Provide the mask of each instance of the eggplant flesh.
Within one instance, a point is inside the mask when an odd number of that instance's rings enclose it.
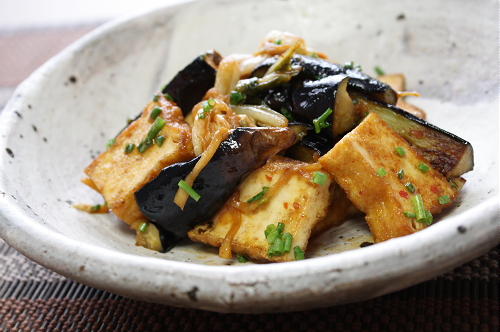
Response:
[[[177,73],[173,79],[162,89],[162,94],[168,94],[177,104],[181,109],[184,115],[188,114],[196,104],[202,100],[208,90],[214,86],[218,64],[219,64],[222,58],[220,54],[213,50],[199,56],[195,59],[183,69]]]
[[[405,139],[429,162],[432,167],[440,172],[448,178],[452,178],[457,177],[473,169],[474,164],[473,157],[473,148],[469,142],[455,135],[433,125],[393,105],[386,105],[359,97],[354,97],[355,109],[361,117],[369,112],[375,112],[394,130]]]
[[[186,237],[188,231],[193,228],[196,224],[209,221],[221,208],[243,178],[250,172],[260,167],[272,156],[294,144],[296,140],[296,133],[290,128],[271,128],[263,127],[241,128],[233,129],[228,138],[222,142],[212,158],[199,174],[192,187],[201,197],[198,202],[189,198],[182,211],[173,201],[178,188],[178,182],[186,177],[192,170],[200,157],[187,162],[174,164],[164,168],[158,176],[135,193],[136,200],[141,210],[146,217],[153,222],[172,239],[181,239]]]

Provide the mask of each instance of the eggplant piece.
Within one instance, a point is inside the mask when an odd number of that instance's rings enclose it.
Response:
[[[171,96],[181,109],[184,115],[188,114],[192,109],[194,105],[201,101],[208,90],[214,86],[216,76],[217,68],[222,58],[220,54],[213,49],[199,56],[183,69],[175,75],[175,77],[162,89],[162,93]]]
[[[286,128],[239,128],[232,130],[228,138],[222,142],[210,161],[200,173],[194,182],[193,189],[202,196],[198,202],[189,199],[182,211],[173,201],[178,188],[178,182],[189,174],[200,157],[187,162],[174,164],[163,169],[159,175],[135,194],[136,200],[143,214],[173,238],[184,238],[189,230],[199,223],[208,221],[217,213],[234,191],[243,178],[250,172],[262,166],[268,158],[289,147],[296,142],[296,134],[292,129]]]
[[[302,69],[300,76],[303,80],[317,80],[329,76],[334,76],[342,74],[350,78],[349,83],[349,88],[362,94],[374,100],[390,104],[395,104],[397,101],[397,93],[388,85],[369,76],[362,72],[348,67],[335,64],[323,59],[301,55],[295,55],[291,62],[294,65],[299,65]]]
[[[330,76],[314,81],[305,81],[303,82],[293,89],[291,98],[292,100],[292,113],[299,115],[301,117],[311,121],[317,118],[325,112],[329,108],[334,108],[337,91],[341,82],[347,77],[343,74]]]
[[[279,56],[275,56],[268,58],[261,63],[252,71],[251,76],[251,77],[255,77],[262,78],[266,73],[269,68],[278,60]]]
[[[353,97],[356,111],[363,115],[372,112],[376,113],[394,130],[413,146],[417,151],[421,155],[438,171],[448,178],[458,177],[463,174],[473,169],[474,164],[473,157],[473,149],[470,143],[463,139],[455,135],[437,127],[393,105],[385,105],[359,97]]]
[[[291,158],[305,162],[316,162],[321,156],[325,154],[334,146],[334,142],[329,138],[312,133],[309,133],[301,140],[293,146],[287,150],[285,155]]]

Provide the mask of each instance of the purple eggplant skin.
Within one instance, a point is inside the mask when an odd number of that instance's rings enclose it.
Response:
[[[202,100],[208,90],[214,86],[218,65],[223,57],[217,52],[213,50],[205,53],[196,58],[182,70],[178,72],[172,80],[162,89],[162,93],[173,99],[181,109],[184,115],[188,114],[196,104]]]
[[[213,216],[217,213],[247,174],[263,165],[270,157],[294,144],[296,140],[296,134],[292,129],[259,127],[246,128],[242,127],[232,130],[228,138],[222,142],[209,163],[205,166],[196,179],[192,187],[201,197],[197,203],[190,197],[182,211],[173,201],[175,195],[178,189],[178,182],[186,177],[193,168],[200,157],[187,162],[173,164],[163,169],[158,176],[135,193],[136,200],[145,217],[157,225],[172,238],[182,239],[186,237],[187,232],[199,223],[210,221]]]
[[[312,121],[320,116],[329,108],[334,108],[336,95],[339,85],[346,76],[343,74],[338,74],[340,75],[329,76],[313,81],[305,81],[298,85],[293,89],[291,98],[292,104],[291,110],[293,114],[297,114],[302,118]]]
[[[397,93],[388,85],[375,79],[364,73],[358,70],[332,63],[324,59],[301,55],[295,55],[292,60],[292,64],[300,66],[303,69],[296,79],[309,80],[317,80],[329,76],[333,76],[342,74],[350,78],[349,81],[349,88],[360,93],[370,99],[389,104],[395,104],[397,101]]]

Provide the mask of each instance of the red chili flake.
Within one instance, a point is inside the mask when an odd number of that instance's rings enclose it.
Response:
[[[436,194],[440,194],[442,191],[442,190],[439,186],[435,185],[432,185],[430,188],[432,192]]]
[[[294,209],[296,209],[296,210],[300,209],[300,204],[298,202],[294,202],[293,205]]]
[[[288,209],[288,205],[289,206],[288,202],[284,202],[283,205],[285,209]]]
[[[412,130],[411,129],[410,134],[413,136],[419,139],[421,139],[425,136],[424,135],[423,131],[419,130]]]
[[[272,175],[268,175],[266,174],[265,176],[268,181],[272,181],[273,178]]]
[[[404,198],[407,199],[408,199],[409,195],[408,196],[408,192],[401,190],[403,191],[399,191],[399,195]]]

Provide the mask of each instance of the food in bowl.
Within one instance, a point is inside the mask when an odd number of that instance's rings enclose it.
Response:
[[[405,78],[402,74],[385,75],[379,67],[377,79],[366,74],[353,62],[341,65],[330,61],[325,54],[310,49],[301,37],[273,30],[264,40],[255,54],[236,54],[223,57],[217,51],[209,51],[199,56],[178,73],[148,104],[144,110],[109,142],[109,147],[84,170],[87,175],[83,182],[101,194],[106,204],[77,207],[92,213],[111,211],[136,231],[137,244],[153,250],[166,251],[185,238],[219,248],[220,257],[257,261],[280,262],[304,259],[309,239],[358,214],[364,214],[375,241],[379,242],[416,232],[433,224],[435,215],[452,206],[465,182],[461,175],[473,169],[473,150],[470,143],[425,121],[425,112],[406,101],[404,97],[416,93],[405,92]]]

